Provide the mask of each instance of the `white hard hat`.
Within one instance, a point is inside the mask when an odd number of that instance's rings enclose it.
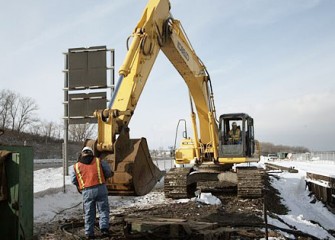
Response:
[[[91,151],[93,154],[93,151],[91,147],[85,146],[82,150],[82,152],[87,151]]]

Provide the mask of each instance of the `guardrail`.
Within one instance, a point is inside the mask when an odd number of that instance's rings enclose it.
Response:
[[[326,176],[309,172],[306,172],[306,178],[305,178],[308,189],[315,194],[315,197],[319,200],[327,204],[332,207],[335,207],[335,178],[330,176]]]
[[[293,167],[286,167],[270,163],[265,163],[266,169],[267,170],[278,170],[287,171],[293,173],[298,173],[298,170]]]
[[[320,161],[333,162],[335,165],[335,152],[310,152],[308,153],[296,153],[292,154],[292,158],[291,159],[297,160]]]
[[[318,174],[310,172],[306,172],[305,181],[309,191],[312,192],[317,200],[321,201],[332,208],[334,208],[335,206],[335,176],[330,176]],[[267,170],[278,170],[285,171],[293,173],[297,173],[298,171],[299,170],[292,167],[286,167],[272,163],[265,163],[266,169]]]

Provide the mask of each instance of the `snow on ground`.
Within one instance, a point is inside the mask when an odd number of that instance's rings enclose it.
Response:
[[[306,190],[306,186],[304,178],[305,176],[303,172],[293,173],[284,172],[282,173],[276,173],[280,177],[278,180],[272,177],[272,184],[281,194],[283,203],[288,207],[289,211],[288,215],[280,215],[279,217],[283,219],[288,224],[295,227],[303,232],[308,233],[316,237],[323,239],[331,236],[321,227],[317,223],[329,230],[335,229],[335,217],[324,205],[324,204],[318,201],[314,205],[310,202],[314,199],[309,196],[309,192]],[[272,219],[270,223],[277,226],[276,220]]]
[[[305,174],[305,172],[309,172],[326,176],[329,176],[335,178],[335,161],[323,161],[319,160],[311,161],[305,161],[285,160],[278,160],[270,163],[274,163],[281,166],[288,167],[293,167],[300,170],[301,171]]]
[[[34,172],[34,222],[39,223],[48,222],[65,218],[71,218],[83,215],[82,206],[82,196],[78,192],[75,186],[72,184],[69,176],[65,176],[65,193],[63,186],[63,168],[47,168],[35,171]],[[156,204],[168,203],[172,199],[165,199],[163,192],[153,192],[141,197],[117,196],[109,196],[109,202],[111,209],[111,213],[122,212],[123,208],[132,207],[147,207]],[[158,187],[162,187],[162,181],[155,186]]]
[[[333,175],[335,171],[335,164],[325,162],[318,164],[310,162],[286,161],[272,162],[273,163],[289,167],[294,167],[299,170],[299,173],[292,173],[284,172],[275,174],[281,178],[277,179],[272,176],[272,185],[279,190],[285,204],[290,210],[288,214],[279,216],[288,224],[294,226],[299,230],[321,239],[335,239],[325,230],[335,230],[335,215],[330,212],[321,202],[310,203],[313,199],[310,197],[305,185],[305,171],[311,171],[321,174]],[[82,205],[82,196],[77,191],[75,186],[71,184],[69,175],[65,177],[65,194],[63,191],[63,168],[48,168],[35,171],[34,174],[34,223],[43,223],[55,221],[61,219],[83,216]],[[158,204],[173,202],[175,201],[170,199],[165,199],[163,191],[159,192],[153,192],[141,197],[118,197],[110,196],[109,201],[112,214],[120,212],[129,207],[135,207],[143,208]],[[269,223],[280,227],[289,228],[277,220],[269,218]],[[162,188],[162,181],[155,187]],[[264,158],[260,164],[264,164]]]
[[[53,221],[57,215],[57,214],[66,209],[81,205],[82,201],[82,197],[77,191],[75,187],[70,186],[70,177],[66,176],[65,180],[66,186],[66,193],[63,192],[63,168],[47,168],[35,171],[34,172],[34,222],[40,223]]]
[[[311,172],[329,176],[334,176],[335,168],[335,162],[324,162],[320,161],[316,162],[315,161],[311,162],[291,161],[285,160],[287,161],[282,161],[270,162],[275,164],[287,167],[293,167],[300,172],[296,173],[283,172],[279,173],[272,173],[272,175],[276,175],[280,177],[280,179],[272,178],[272,186],[279,190],[284,203],[289,209],[289,214],[278,216],[290,225],[295,227],[303,232],[310,234],[321,239],[335,239],[324,229],[331,230],[335,230],[335,215],[326,208],[322,202],[317,201],[313,204],[312,202],[313,198],[308,194],[310,193],[306,188],[305,177],[307,172]],[[278,225],[278,220],[270,219],[269,224]]]

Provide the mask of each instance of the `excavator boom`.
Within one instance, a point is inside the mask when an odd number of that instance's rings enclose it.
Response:
[[[179,21],[172,18],[170,12],[170,0],[149,0],[145,9],[131,36],[132,40],[124,61],[119,70],[119,78],[108,109],[95,111],[95,115],[98,121],[98,137],[97,141],[87,140],[85,144],[94,148],[97,155],[108,161],[114,174],[107,185],[110,195],[143,195],[151,191],[158,180],[162,177],[163,173],[153,164],[145,138],[137,139],[130,139],[128,126],[137,105],[142,92],[160,50],[166,55],[185,81],[190,91],[191,101],[193,100],[198,116],[200,128],[200,141],[197,137],[193,142],[196,154],[200,159],[200,143],[207,148],[217,156],[218,128],[215,119],[215,110],[209,76],[205,67],[195,53],[183,30]],[[194,131],[197,131],[195,114],[192,109]],[[210,125],[210,131],[207,130]]]
[[[107,184],[110,195],[143,195],[149,193],[164,174],[153,164],[145,138],[135,139],[130,138],[128,125],[134,113],[141,95],[160,50],[165,54],[184,80],[189,90],[190,99],[192,124],[194,136],[183,140],[180,148],[176,150],[175,163],[183,165],[189,164],[205,165],[215,167],[215,171],[198,171],[194,168],[181,170],[174,170],[165,177],[166,196],[176,196],[181,197],[190,192],[187,186],[194,186],[199,179],[207,179],[211,173],[217,174],[230,169],[233,163],[242,162],[247,162],[245,152],[249,156],[253,155],[255,142],[253,136],[253,120],[248,121],[248,127],[243,127],[243,146],[228,146],[224,138],[228,135],[230,119],[219,125],[225,127],[219,129],[217,120],[211,81],[205,66],[196,54],[180,22],[172,17],[169,0],[149,0],[145,9],[131,36],[132,40],[123,63],[119,70],[119,78],[108,109],[96,110],[95,115],[98,121],[98,140],[87,140],[85,145],[92,147],[99,157],[108,161],[114,174]],[[227,155],[227,153],[243,153],[243,159],[236,155]],[[176,190],[176,185],[181,186],[180,190]]]

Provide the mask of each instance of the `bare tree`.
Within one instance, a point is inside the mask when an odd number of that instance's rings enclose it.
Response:
[[[54,122],[50,121],[48,122],[46,122],[42,123],[41,128],[42,135],[45,139],[45,143],[47,143],[50,138],[51,140],[51,136],[52,137],[55,126]]]
[[[53,136],[57,139],[61,139],[63,135],[64,129],[64,125],[61,123],[57,123],[59,124],[55,124],[54,129],[54,131]]]
[[[0,91],[0,126],[1,128],[5,128],[8,127],[9,121],[10,103],[9,99],[11,94],[14,94],[9,90],[5,90],[5,89]]]
[[[44,137],[46,143],[51,139],[56,139],[60,140],[62,136],[63,132],[63,126],[62,124],[58,124],[52,121],[40,120],[38,119],[29,124],[28,132],[34,135]]]
[[[18,103],[18,112],[17,125],[16,129],[19,133],[20,132],[28,125],[35,120],[35,111],[39,110],[38,109],[38,107],[36,103],[35,104],[35,100],[29,97],[19,97]]]
[[[28,132],[34,135],[39,136],[41,135],[41,129],[42,123],[39,119],[35,121],[29,125],[29,127]]]
[[[12,92],[8,99],[10,107],[9,111],[11,119],[11,129],[14,130],[15,130],[15,125],[17,116],[18,108],[19,110],[18,94]]]
[[[39,109],[35,101],[35,100],[29,97],[24,97],[19,94],[14,92],[10,90],[2,90],[0,93],[0,127],[5,128],[10,128],[19,132],[23,131],[25,127],[38,120],[35,117],[35,111]]]
[[[69,138],[71,141],[80,142],[84,141],[85,139],[92,138],[94,131],[95,133],[96,127],[96,126],[92,124],[71,124],[73,125],[69,125]]]

